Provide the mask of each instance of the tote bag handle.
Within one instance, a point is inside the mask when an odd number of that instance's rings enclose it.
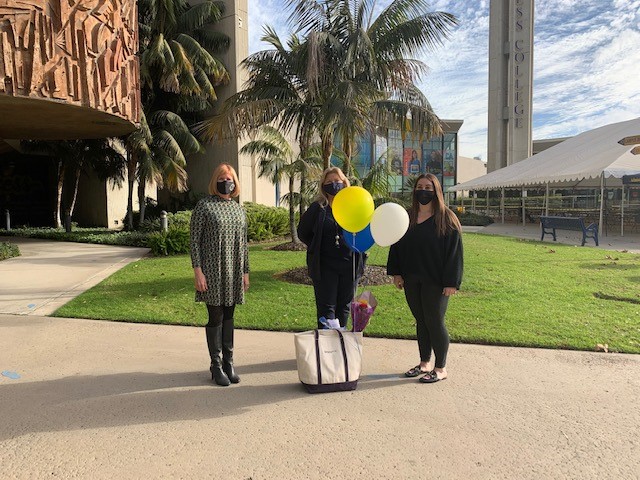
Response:
[[[316,360],[317,372],[318,384],[321,385],[322,383],[321,363],[320,358],[319,335],[319,330],[315,328],[314,333],[316,352]],[[345,378],[346,382],[349,382],[349,374],[348,361],[344,339],[342,333],[338,330],[334,330],[338,334],[340,341],[344,364],[345,372]]]

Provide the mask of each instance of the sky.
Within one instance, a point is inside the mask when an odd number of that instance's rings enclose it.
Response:
[[[534,10],[533,140],[570,136],[607,124],[640,117],[640,0],[536,0]],[[489,0],[438,0],[430,2],[431,10],[450,12],[458,18],[459,24],[442,47],[417,57],[429,66],[429,72],[417,83],[431,103],[437,115],[443,119],[460,119],[465,121],[459,132],[459,155],[487,160],[487,127]],[[271,25],[284,41],[292,30],[287,24],[289,11],[284,0],[248,0],[249,16],[249,52],[254,53],[268,47],[260,41],[264,25]],[[377,9],[382,10],[391,0],[378,0]]]

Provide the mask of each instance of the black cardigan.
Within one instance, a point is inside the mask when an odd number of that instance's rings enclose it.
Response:
[[[441,237],[437,237],[435,221],[433,216],[423,222],[410,228],[399,242],[391,246],[387,264],[387,275],[401,275],[405,281],[420,281],[440,287],[454,287],[459,290],[462,279],[463,269],[463,249],[461,236],[459,231],[454,229]]]
[[[324,224],[327,212],[326,208],[321,206],[319,202],[313,202],[303,214],[300,219],[297,230],[298,236],[302,242],[307,245],[307,264],[309,276],[315,281],[319,280],[321,276],[321,243]],[[358,278],[363,274],[365,254],[353,252],[356,256],[357,274]]]

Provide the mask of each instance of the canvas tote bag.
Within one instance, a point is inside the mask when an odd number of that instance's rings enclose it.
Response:
[[[348,332],[331,329],[315,330],[298,333],[294,335],[298,372],[301,383],[305,386],[309,393],[322,393],[326,392],[355,390],[361,372],[362,350],[363,337],[361,332]]]

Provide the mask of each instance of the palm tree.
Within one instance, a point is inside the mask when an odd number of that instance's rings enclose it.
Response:
[[[83,172],[93,171],[101,181],[110,181],[120,188],[124,179],[125,161],[123,144],[121,140],[117,138],[102,138],[100,139],[91,139],[71,141],[73,154],[71,162],[74,172],[74,181],[71,201],[65,211],[65,217],[71,218],[75,209],[80,177]]]
[[[356,138],[374,125],[395,126],[405,132],[412,129],[430,136],[441,133],[440,123],[427,100],[414,84],[427,69],[423,62],[413,59],[414,55],[439,46],[457,21],[453,15],[441,12],[430,12],[425,0],[395,0],[377,16],[373,16],[375,0],[289,0],[289,6],[294,8],[289,24],[297,26],[298,32],[293,34],[285,47],[274,30],[267,26],[262,39],[274,48],[251,55],[242,63],[249,73],[248,87],[226,102],[222,114],[203,123],[200,127],[206,139],[216,139],[229,135],[237,135],[270,123],[286,132],[293,128],[304,153],[315,133],[320,138],[324,168],[329,166],[336,133],[340,137],[346,157],[345,168],[347,174],[351,173],[351,162]]]
[[[201,146],[181,117],[173,112],[165,111],[156,111],[152,118],[152,126],[148,125],[145,114],[142,115],[140,127],[126,138],[126,142],[128,153],[127,166],[128,188],[127,227],[133,230],[133,196],[134,182],[138,180],[138,196],[140,212],[139,225],[145,221],[145,190],[148,182],[154,182],[160,188],[166,188],[172,192],[184,192],[187,188],[186,158],[184,152],[195,152],[201,150]]]
[[[216,55],[229,47],[229,37],[209,28],[221,19],[224,12],[223,3],[207,0],[192,7],[184,0],[140,0],[139,7],[140,41],[140,63],[142,104],[145,117],[139,129],[127,137],[128,155],[129,197],[127,214],[129,228],[133,228],[132,206],[133,186],[135,179],[139,182],[138,194],[140,202],[140,222],[144,222],[145,188],[148,181],[155,181],[159,187],[163,186],[174,192],[181,192],[187,190],[186,158],[190,155],[204,150],[197,138],[191,133],[189,125],[197,121],[212,108],[217,99],[215,88],[229,81],[229,73]]]
[[[291,145],[277,128],[270,126],[264,126],[259,129],[257,138],[244,145],[240,151],[241,154],[258,155],[259,177],[266,177],[275,185],[279,184],[285,178],[288,182],[288,192],[283,198],[289,205],[290,230],[292,243],[300,243],[297,234],[295,216],[296,199],[300,201],[300,194],[295,192],[295,181],[304,176],[308,178],[310,174],[319,174],[319,166],[318,162],[295,153]]]
[[[444,12],[430,12],[426,0],[394,0],[376,17],[374,17],[375,0],[288,0],[294,9],[289,22],[298,26],[298,32],[306,36],[308,45],[306,79],[312,97],[324,106],[320,117],[324,124],[331,125],[342,141],[342,147],[347,159],[345,163],[346,171],[350,173],[350,164],[356,137],[363,134],[375,125],[395,125],[403,131],[407,129],[407,117],[411,119],[411,129],[429,137],[442,133],[439,121],[427,100],[415,85],[427,68],[423,62],[413,59],[413,56],[440,46],[458,20],[452,15]],[[330,149],[333,145],[326,143],[325,148]]]
[[[254,131],[262,126],[270,124],[285,133],[292,132],[299,145],[301,155],[305,156],[317,131],[317,115],[321,107],[311,102],[305,79],[306,57],[306,46],[297,35],[291,35],[285,45],[272,27],[266,26],[261,40],[271,45],[273,48],[252,54],[243,61],[241,65],[248,73],[247,87],[228,99],[223,106],[220,114],[207,119],[197,126],[196,130],[205,140],[216,141],[235,137]]]
[[[229,37],[207,28],[222,18],[224,7],[222,3],[209,0],[191,7],[185,0],[141,0],[139,4],[140,42],[140,67],[143,107],[149,118],[149,112],[157,110],[169,110],[178,113],[196,113],[211,108],[216,99],[215,87],[228,81],[229,75],[221,61],[214,56],[229,47]]]

